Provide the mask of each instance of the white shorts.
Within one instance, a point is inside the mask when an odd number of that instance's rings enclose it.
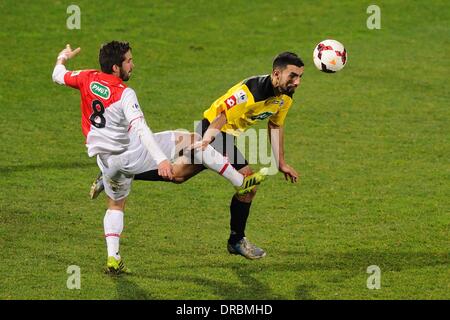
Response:
[[[130,134],[130,143],[128,149],[121,154],[115,155],[105,154],[97,155],[97,163],[103,174],[103,181],[106,194],[112,199],[117,201],[127,197],[131,189],[131,185],[135,174],[157,169],[158,166],[154,159],[150,156],[147,150],[140,142],[139,137],[135,134]],[[154,136],[162,151],[170,161],[176,158],[176,136],[175,131],[162,131],[164,132],[155,133]]]

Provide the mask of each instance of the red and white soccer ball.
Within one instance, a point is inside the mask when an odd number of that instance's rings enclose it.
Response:
[[[320,42],[315,48],[313,54],[314,63],[317,68],[321,71],[328,73],[334,73],[343,69],[347,62],[347,58],[348,58],[346,50],[342,43],[335,40],[328,39]]]

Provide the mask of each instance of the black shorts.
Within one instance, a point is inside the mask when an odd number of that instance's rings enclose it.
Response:
[[[233,167],[237,170],[241,169],[248,165],[247,161],[235,144],[235,136],[225,133],[221,131],[215,138],[211,145],[214,149],[223,155],[227,157]],[[199,134],[203,137],[203,135],[208,128],[210,123],[207,119],[203,119],[198,125],[195,132]]]

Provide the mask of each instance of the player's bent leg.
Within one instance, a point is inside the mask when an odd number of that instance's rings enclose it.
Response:
[[[186,148],[201,138],[198,134],[179,131],[173,131],[176,140],[175,151],[175,155],[182,155],[173,162],[174,177],[171,182],[178,183],[183,183],[206,168],[201,164],[195,164],[194,159],[190,157],[190,153],[186,152]],[[252,189],[263,181],[267,175],[268,169],[264,168],[253,174],[247,165],[238,172],[226,163],[215,168],[219,173],[223,175],[227,173],[231,176],[226,178],[231,181],[240,179],[239,184],[235,184],[235,188],[238,195],[244,195],[251,192]],[[104,189],[101,171],[92,184],[89,195],[91,199],[95,199]],[[135,180],[156,181],[167,181],[158,176],[158,170],[150,170],[135,175]],[[215,152],[215,157],[223,157]],[[211,148],[211,152],[214,150]]]
[[[173,160],[182,155],[184,149],[185,149],[200,138],[199,134],[183,131],[165,131],[154,134],[158,142],[163,148],[166,155],[172,160]],[[145,170],[138,170],[134,180],[155,181],[167,181],[158,175],[158,169],[152,169],[146,155],[147,153],[144,149],[144,152],[138,152],[147,161],[145,163],[150,166],[147,171]],[[91,200],[96,199],[104,190],[104,184],[101,170],[91,185],[89,196]],[[186,168],[181,168],[177,171],[179,174],[174,182],[177,183],[181,183],[195,174]],[[136,137],[132,136],[131,140],[133,144]],[[133,161],[133,163],[137,163],[137,161]]]

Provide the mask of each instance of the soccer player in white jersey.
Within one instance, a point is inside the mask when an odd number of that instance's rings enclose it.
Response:
[[[157,169],[160,176],[168,180],[173,180],[173,167],[170,161],[177,157],[177,149],[184,149],[195,140],[195,136],[185,132],[169,131],[154,134],[147,125],[134,90],[126,86],[124,82],[128,81],[134,68],[131,48],[127,42],[112,41],[102,46],[99,55],[101,71],[93,70],[67,71],[65,62],[80,53],[80,47],[74,50],[68,45],[58,56],[52,76],[54,82],[80,90],[81,97],[81,121],[82,131],[86,139],[87,152],[90,157],[96,156],[98,165],[101,169],[104,188],[107,195],[108,207],[104,217],[104,229],[108,255],[106,272],[113,274],[126,273],[130,271],[125,267],[119,252],[119,241],[123,226],[125,200],[129,193],[134,175],[148,170]],[[235,186],[239,193],[247,193],[264,178],[260,175],[245,177],[228,164],[225,157],[210,148],[207,152],[200,150],[192,150],[195,158],[209,168],[221,174]],[[130,144],[130,136],[135,136],[134,142]]]

